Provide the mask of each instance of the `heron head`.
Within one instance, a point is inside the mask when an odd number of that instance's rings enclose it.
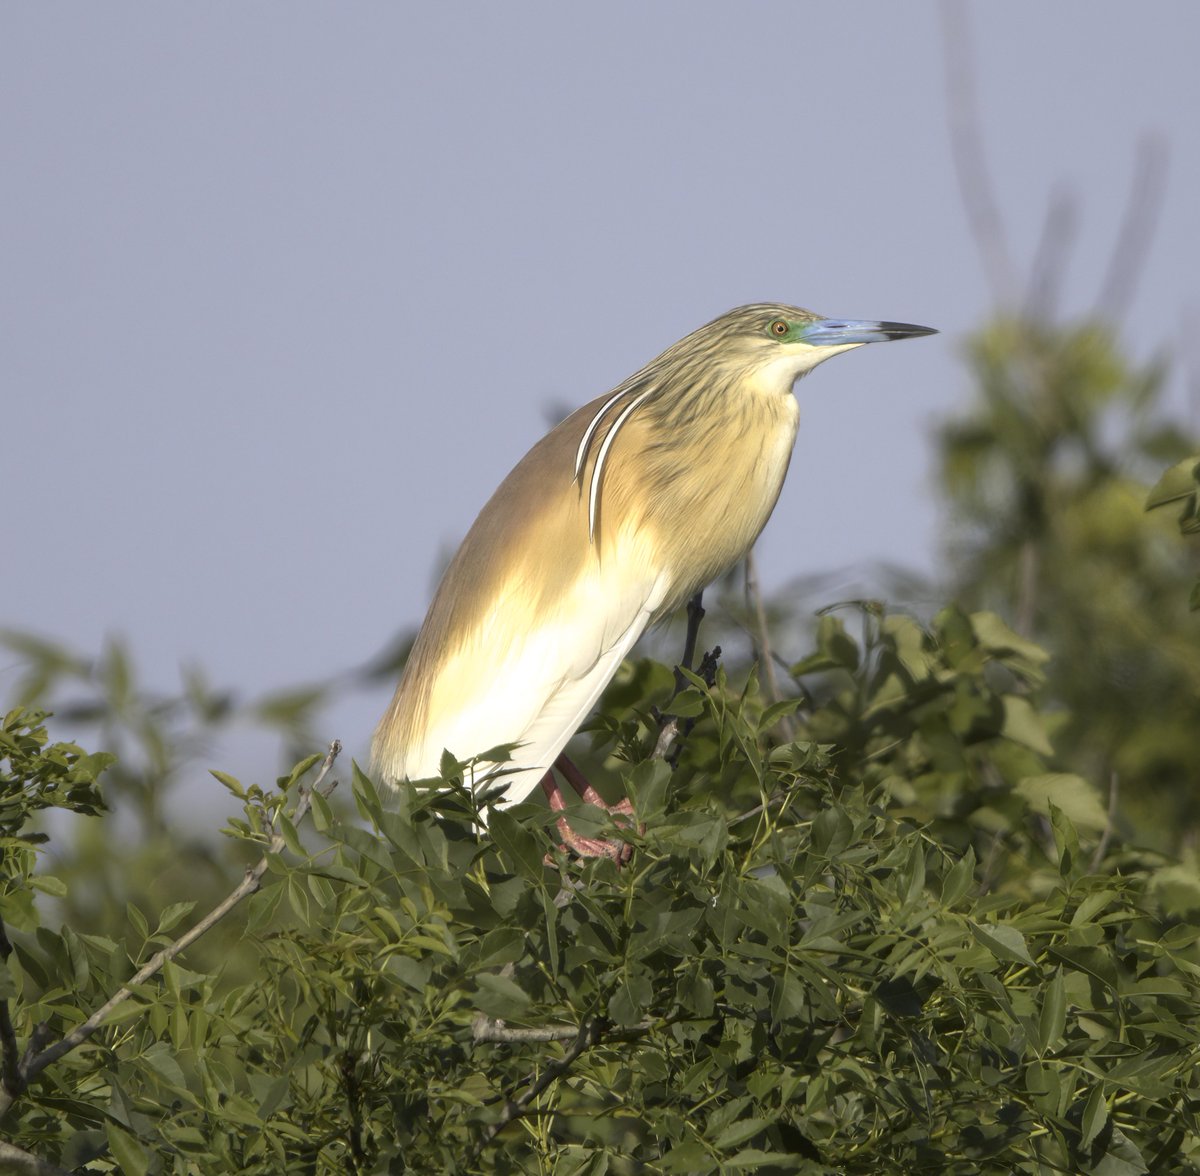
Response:
[[[828,318],[799,307],[773,304],[755,304],[738,308],[723,315],[689,337],[701,349],[709,349],[725,363],[742,367],[745,373],[758,381],[784,385],[789,389],[794,381],[828,358],[868,343],[923,336],[936,333],[934,329],[917,325],[884,321]]]

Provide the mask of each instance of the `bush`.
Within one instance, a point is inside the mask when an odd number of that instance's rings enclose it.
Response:
[[[385,797],[355,769],[352,808],[310,785],[315,756],[267,793],[222,776],[244,808],[227,833],[264,853],[258,875],[243,879],[243,941],[226,962],[196,972],[174,959],[135,984],[95,1033],[22,1084],[11,1049],[6,1053],[7,1127],[13,1144],[70,1169],[131,1172],[987,1172],[1188,1173],[1197,1165],[1200,929],[1183,920],[1200,898],[1188,870],[1117,842],[1107,805],[1084,779],[1056,771],[1037,692],[1045,655],[990,614],[944,610],[929,628],[871,605],[857,610],[858,636],[832,614],[821,619],[815,653],[792,666],[803,699],[770,704],[751,675],[690,683],[672,698],[670,670],[649,661],[625,666],[592,730],[595,757],[618,769],[636,808],[637,828],[614,827],[599,809],[576,806],[572,824],[628,841],[631,862],[568,860],[557,847],[549,811],[527,803],[480,818],[488,790],[468,787],[471,766],[447,761],[439,789],[404,788]],[[29,900],[38,865],[21,820],[8,824],[2,914],[14,931],[9,967],[14,1046],[34,1038],[34,1054],[85,1020],[193,915],[185,902],[109,934],[59,927]],[[5,810],[25,813],[50,799],[97,813],[93,779],[104,763],[46,743],[38,715],[15,713],[5,723]],[[675,769],[661,756],[668,717],[691,727]]]

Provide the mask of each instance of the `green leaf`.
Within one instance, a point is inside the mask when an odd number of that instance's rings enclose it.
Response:
[[[833,857],[849,845],[854,835],[853,823],[842,808],[833,806],[822,809],[812,823],[812,850],[823,856]]]
[[[695,718],[701,715],[705,708],[706,695],[699,689],[692,687],[681,691],[673,697],[664,709],[664,713],[679,718]]]
[[[1041,664],[1050,660],[1050,654],[1038,644],[1017,634],[998,614],[990,611],[980,611],[970,615],[971,628],[981,647],[993,654],[1013,654],[1031,663]]]
[[[1106,1152],[1101,1161],[1089,1169],[1089,1176],[1143,1176],[1150,1170],[1136,1145],[1124,1135],[1120,1129],[1114,1127]]]
[[[762,1118],[748,1117],[732,1124],[727,1127],[713,1140],[713,1144],[716,1148],[727,1150],[734,1148],[748,1141],[766,1129],[772,1121]]]
[[[639,820],[649,822],[660,816],[666,809],[672,770],[664,760],[658,759],[637,764],[629,776],[629,788]]]
[[[311,793],[310,801],[313,825],[316,830],[323,833],[327,832],[334,825],[334,817],[327,798],[318,790],[314,789]]]
[[[840,619],[829,614],[821,615],[818,625],[818,643],[820,650],[844,668],[853,671],[858,667],[860,653],[857,643],[846,633],[844,625]]]
[[[442,780],[448,782],[462,779],[463,765],[452,755],[448,749],[443,749],[439,763],[439,774]]]
[[[1033,960],[1029,954],[1025,939],[1022,933],[1011,925],[981,925],[968,919],[968,926],[972,935],[979,944],[984,947],[998,960],[1023,964],[1033,964]]]
[[[544,847],[533,834],[517,819],[504,809],[493,808],[489,817],[489,829],[497,846],[519,873],[532,881],[540,881],[544,873]]]
[[[490,1016],[502,1019],[522,1016],[531,1006],[531,998],[514,980],[507,976],[493,973],[481,973],[474,977],[476,988],[473,999],[476,1007]]]
[[[1109,1114],[1102,1084],[1098,1083],[1091,1091],[1084,1108],[1081,1121],[1081,1145],[1084,1150],[1090,1149],[1098,1136],[1108,1122]]]
[[[149,927],[145,917],[137,906],[132,901],[126,904],[126,911],[127,919],[142,939],[148,938],[149,934]]]
[[[1065,1027],[1067,1006],[1066,991],[1060,967],[1044,991],[1038,1026],[1038,1046],[1041,1051],[1048,1051],[1054,1049],[1062,1039]]]
[[[294,765],[286,778],[281,778],[279,782],[280,790],[286,792],[316,765],[322,761],[323,757],[317,753],[312,753]]]
[[[1059,961],[1068,967],[1085,973],[1114,988],[1117,981],[1115,962],[1109,953],[1098,948],[1090,947],[1078,947],[1064,944],[1049,947],[1046,952],[1050,957]]]
[[[136,998],[129,998],[112,1008],[104,1017],[102,1023],[106,1026],[116,1025],[145,1015],[147,1011],[147,1006]]]
[[[190,913],[197,905],[195,901],[171,903],[161,914],[155,934],[165,934],[178,924],[180,920]]]
[[[137,1139],[110,1121],[105,1124],[107,1139],[112,1156],[123,1176],[144,1176],[149,1166],[149,1158]]]
[[[1083,865],[1080,853],[1078,832],[1068,816],[1052,800],[1048,802],[1051,827],[1059,855],[1059,873],[1065,878],[1073,878],[1083,872]]]
[[[622,974],[621,981],[609,1004],[609,1015],[616,1024],[624,1026],[633,1026],[641,1021],[645,1009],[653,999],[653,989],[648,977],[643,971],[637,968],[627,967]]]
[[[56,877],[48,875],[38,875],[29,875],[27,880],[30,886],[37,890],[57,898],[65,898],[69,892],[65,883]]]
[[[1049,816],[1052,804],[1060,809],[1074,825],[1095,831],[1102,831],[1108,825],[1108,814],[1091,784],[1080,776],[1067,773],[1046,773],[1026,777],[1017,784],[1015,791],[1027,800],[1034,811],[1044,816]]]
[[[806,705],[807,700],[802,697],[785,698],[767,707],[762,716],[760,726],[763,731],[771,730],[781,718],[792,714]]]
[[[1053,748],[1046,735],[1042,720],[1026,698],[1014,695],[1005,695],[1001,700],[1004,712],[1004,717],[1001,734],[1007,738],[1047,757],[1053,755]]]
[[[944,906],[952,907],[964,896],[973,885],[976,861],[973,848],[968,847],[967,851],[947,872],[943,878],[941,899]]]
[[[225,772],[210,768],[209,773],[235,796],[242,801],[246,799],[246,790],[237,778]]]
[[[691,1140],[673,1146],[661,1163],[662,1170],[668,1172],[694,1174],[702,1176],[718,1170],[719,1162],[712,1157],[708,1149],[700,1141]]]
[[[295,826],[286,814],[281,811],[276,815],[276,826],[278,831],[282,836],[285,844],[292,853],[300,857],[307,857]]]
[[[1149,511],[1189,497],[1200,489],[1200,456],[1191,456],[1171,467],[1162,475],[1147,495],[1145,509]]]

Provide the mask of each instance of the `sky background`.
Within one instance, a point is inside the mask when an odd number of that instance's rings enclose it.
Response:
[[[948,135],[942,26],[938,4],[711,3],[131,4],[8,4],[0,8],[0,462],[8,540],[0,589],[0,625],[54,637],[90,655],[113,633],[126,636],[149,686],[177,689],[181,664],[202,663],[213,681],[253,695],[360,665],[421,617],[444,561],[502,476],[561,413],[603,393],[682,335],[735,304],[778,299],[841,317],[888,318],[940,327],[939,337],[842,356],[797,386],[803,420],[787,486],[757,551],[767,591],[798,575],[891,561],[931,572],[938,554],[931,429],[969,400],[960,344],[993,306],[956,185]],[[1200,6],[1183,0],[1138,8],[1063,0],[968,6],[984,145],[1016,267],[1027,273],[1052,192],[1073,189],[1082,214],[1062,307],[1070,315],[1092,306],[1127,201],[1138,138],[1156,133],[1170,152],[1162,221],[1121,335],[1136,357],[1171,349],[1197,367],[1200,222]],[[347,697],[328,719],[359,758],[391,689]],[[20,669],[0,657],[0,704]],[[1181,412],[1195,412],[1177,372],[1172,393]]]

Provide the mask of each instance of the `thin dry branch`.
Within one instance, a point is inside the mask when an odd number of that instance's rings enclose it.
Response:
[[[242,880],[224,900],[178,939],[158,952],[120,989],[85,1021],[57,1042],[31,1055],[29,1051],[19,1065],[17,1090],[9,1090],[7,1083],[0,1095],[0,1117],[6,1112],[15,1099],[42,1070],[79,1046],[97,1031],[111,1012],[133,994],[136,988],[155,975],[168,962],[206,933],[245,899],[260,889],[262,878],[268,868],[270,858],[280,853],[286,845],[283,834],[273,829],[273,835],[263,856],[257,864],[247,870]],[[298,825],[309,809],[313,792],[318,791],[327,797],[336,785],[336,780],[322,787],[341,749],[341,742],[336,740],[331,743],[321,768],[312,785],[301,787],[297,804],[291,816],[292,823]]]
[[[1037,543],[1033,538],[1024,541],[1021,545],[1018,566],[1018,582],[1014,626],[1017,633],[1026,638],[1032,638],[1037,612],[1039,582],[1040,578],[1040,551]]]
[[[512,1027],[499,1020],[480,1014],[472,1023],[472,1038],[477,1043],[543,1043],[558,1040],[570,1040],[576,1037],[579,1031],[579,1026],[569,1024],[527,1027]]]
[[[1136,290],[1165,197],[1168,153],[1165,142],[1157,135],[1145,135],[1137,146],[1130,193],[1122,223],[1096,306],[1097,316],[1109,322],[1119,322],[1124,316]]]
[[[754,655],[762,673],[768,698],[771,703],[779,702],[782,697],[777,676],[765,608],[758,579],[753,549],[746,556],[744,562],[744,593],[747,612],[753,623],[751,634]]]
[[[946,97],[951,152],[970,229],[995,301],[1002,306],[1015,306],[1018,285],[1008,249],[1003,221],[1000,215],[986,163],[975,88],[967,5],[960,0],[942,0],[940,8],[943,33]]]
[[[578,1057],[600,1040],[602,1023],[598,1017],[584,1021],[574,1033],[575,1040],[562,1057],[542,1066],[539,1072],[532,1074],[523,1094],[507,1103],[496,1122],[486,1127],[472,1154],[472,1160],[511,1122],[520,1117],[539,1096],[554,1082],[567,1073]]]
[[[1056,313],[1061,285],[1067,269],[1067,261],[1075,238],[1078,221],[1078,206],[1073,192],[1062,188],[1051,196],[1041,236],[1034,257],[1023,313],[1026,320],[1051,322]]]
[[[1090,869],[1094,872],[1099,868],[1103,860],[1110,842],[1116,819],[1119,800],[1119,776],[1115,770],[1110,772],[1109,789],[1105,828],[1092,856],[1090,863]]]
[[[671,697],[672,700],[688,686],[689,682],[683,671],[691,671],[696,649],[700,625],[705,615],[702,601],[703,593],[702,589],[690,599],[687,606],[687,626],[683,656],[674,671],[674,685]],[[690,718],[681,724],[676,717],[661,714],[655,710],[660,728],[651,759],[665,759],[673,768],[677,763],[682,741],[694,726],[695,720]],[[718,646],[702,656],[697,673],[710,687],[715,681],[715,675],[722,648]]]
[[[650,758],[654,760],[660,760],[668,758],[679,735],[679,722],[677,717],[672,716],[664,719],[660,726],[659,732],[655,747]]]

